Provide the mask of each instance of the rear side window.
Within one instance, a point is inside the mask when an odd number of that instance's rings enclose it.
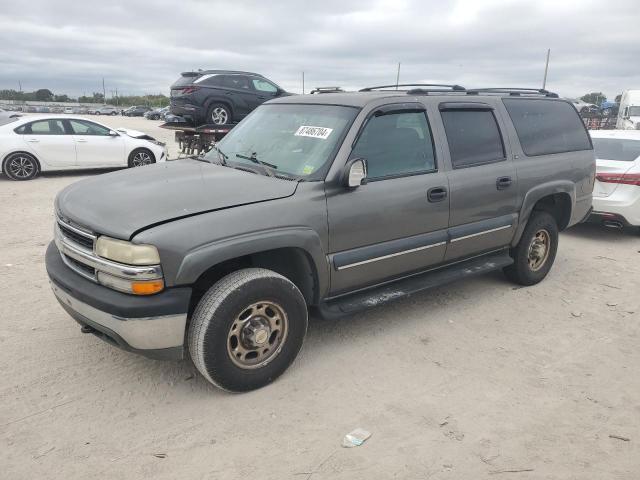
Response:
[[[250,88],[249,81],[247,77],[240,75],[223,75],[222,85],[226,87],[238,89],[245,89],[249,90]]]
[[[592,138],[596,158],[599,159],[626,161],[635,161],[640,155],[640,140],[613,138]]]
[[[452,162],[453,168],[462,168],[502,161],[505,159],[505,152],[500,132],[493,112],[488,110],[452,110],[440,112],[444,124]]]
[[[22,126],[15,130],[17,134],[49,135],[65,135],[65,130],[61,120],[42,120],[40,121],[36,121]]]
[[[588,135],[580,118],[570,103],[562,101],[531,99],[522,100],[514,99],[502,99],[515,128],[524,152],[528,156],[536,156],[575,151],[588,150],[592,148]]]

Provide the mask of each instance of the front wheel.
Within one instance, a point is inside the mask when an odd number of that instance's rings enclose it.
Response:
[[[530,218],[519,242],[510,252],[514,263],[503,270],[508,279],[516,283],[527,286],[537,284],[546,277],[554,261],[558,245],[558,227],[556,221],[552,215],[543,211],[534,211]]]
[[[138,167],[147,165],[155,163],[155,157],[153,153],[149,150],[144,148],[138,148],[131,152],[128,159],[128,167]]]
[[[231,273],[212,286],[199,301],[192,317],[188,332],[188,346],[193,362],[201,374],[214,385],[229,391],[237,392],[254,390],[270,383],[283,373],[295,359],[302,345],[306,332],[308,321],[307,307],[303,296],[295,284],[276,272],[260,268],[247,268]]]
[[[39,165],[37,160],[32,155],[25,153],[14,153],[5,159],[4,168],[4,172],[10,179],[19,181],[30,180],[36,177],[39,172]]]

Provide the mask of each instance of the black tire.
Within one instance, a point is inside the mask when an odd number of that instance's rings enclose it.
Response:
[[[209,107],[207,114],[207,118],[205,123],[210,123],[218,125],[227,124],[232,122],[232,113],[230,109],[227,105],[220,103],[215,103]]]
[[[145,148],[137,148],[131,152],[128,158],[128,164],[129,168],[138,167],[147,165],[155,163],[156,161],[154,154],[149,150]]]
[[[191,319],[188,332],[188,346],[193,362],[201,374],[213,384],[227,391],[238,392],[254,390],[271,383],[287,369],[296,357],[303,343],[307,328],[308,316],[307,308],[303,295],[293,283],[278,273],[263,268],[247,268],[231,273],[212,286],[200,300]],[[269,314],[256,312],[266,312],[272,307],[280,310],[280,330],[266,328],[261,346],[248,346],[239,339],[257,331],[251,322],[269,321]],[[249,353],[243,353],[252,348],[257,349],[256,357],[249,358]]]
[[[114,116],[117,115],[117,112],[114,111],[113,113],[112,111],[110,115]]]
[[[513,264],[503,269],[507,278],[516,283],[527,286],[536,284],[545,278],[552,266],[557,252],[558,242],[558,228],[555,218],[549,213],[542,211],[534,211],[531,216],[517,246],[511,250],[511,255],[514,260]],[[540,248],[541,239],[547,237],[548,243],[544,249]]]
[[[24,181],[33,179],[40,173],[40,166],[38,160],[33,156],[27,153],[19,152],[10,155],[6,158],[3,164],[3,171],[8,178],[18,181]]]

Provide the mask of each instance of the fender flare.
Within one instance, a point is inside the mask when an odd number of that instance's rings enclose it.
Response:
[[[229,260],[280,248],[297,248],[305,252],[316,276],[318,297],[322,298],[329,288],[329,266],[326,254],[323,249],[321,240],[317,232],[310,228],[304,227],[291,227],[279,229],[259,231],[223,239],[201,246],[189,252],[183,259],[178,269],[175,281],[175,285],[189,285],[195,283],[201,275],[212,267]]]
[[[555,194],[567,194],[571,200],[571,209],[573,210],[576,200],[575,184],[567,180],[557,180],[535,186],[526,193],[520,210],[519,221],[511,246],[516,246],[518,243],[527,224],[536,203],[544,197]]]

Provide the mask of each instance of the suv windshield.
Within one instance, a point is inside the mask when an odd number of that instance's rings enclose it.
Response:
[[[278,173],[287,174],[308,179],[316,179],[321,176],[320,172],[333,155],[345,133],[360,109],[341,106],[306,104],[274,104],[261,106],[234,128],[218,145],[228,162],[248,164],[254,167],[258,163],[273,169]],[[218,162],[219,153],[214,149],[205,155],[206,160]]]

